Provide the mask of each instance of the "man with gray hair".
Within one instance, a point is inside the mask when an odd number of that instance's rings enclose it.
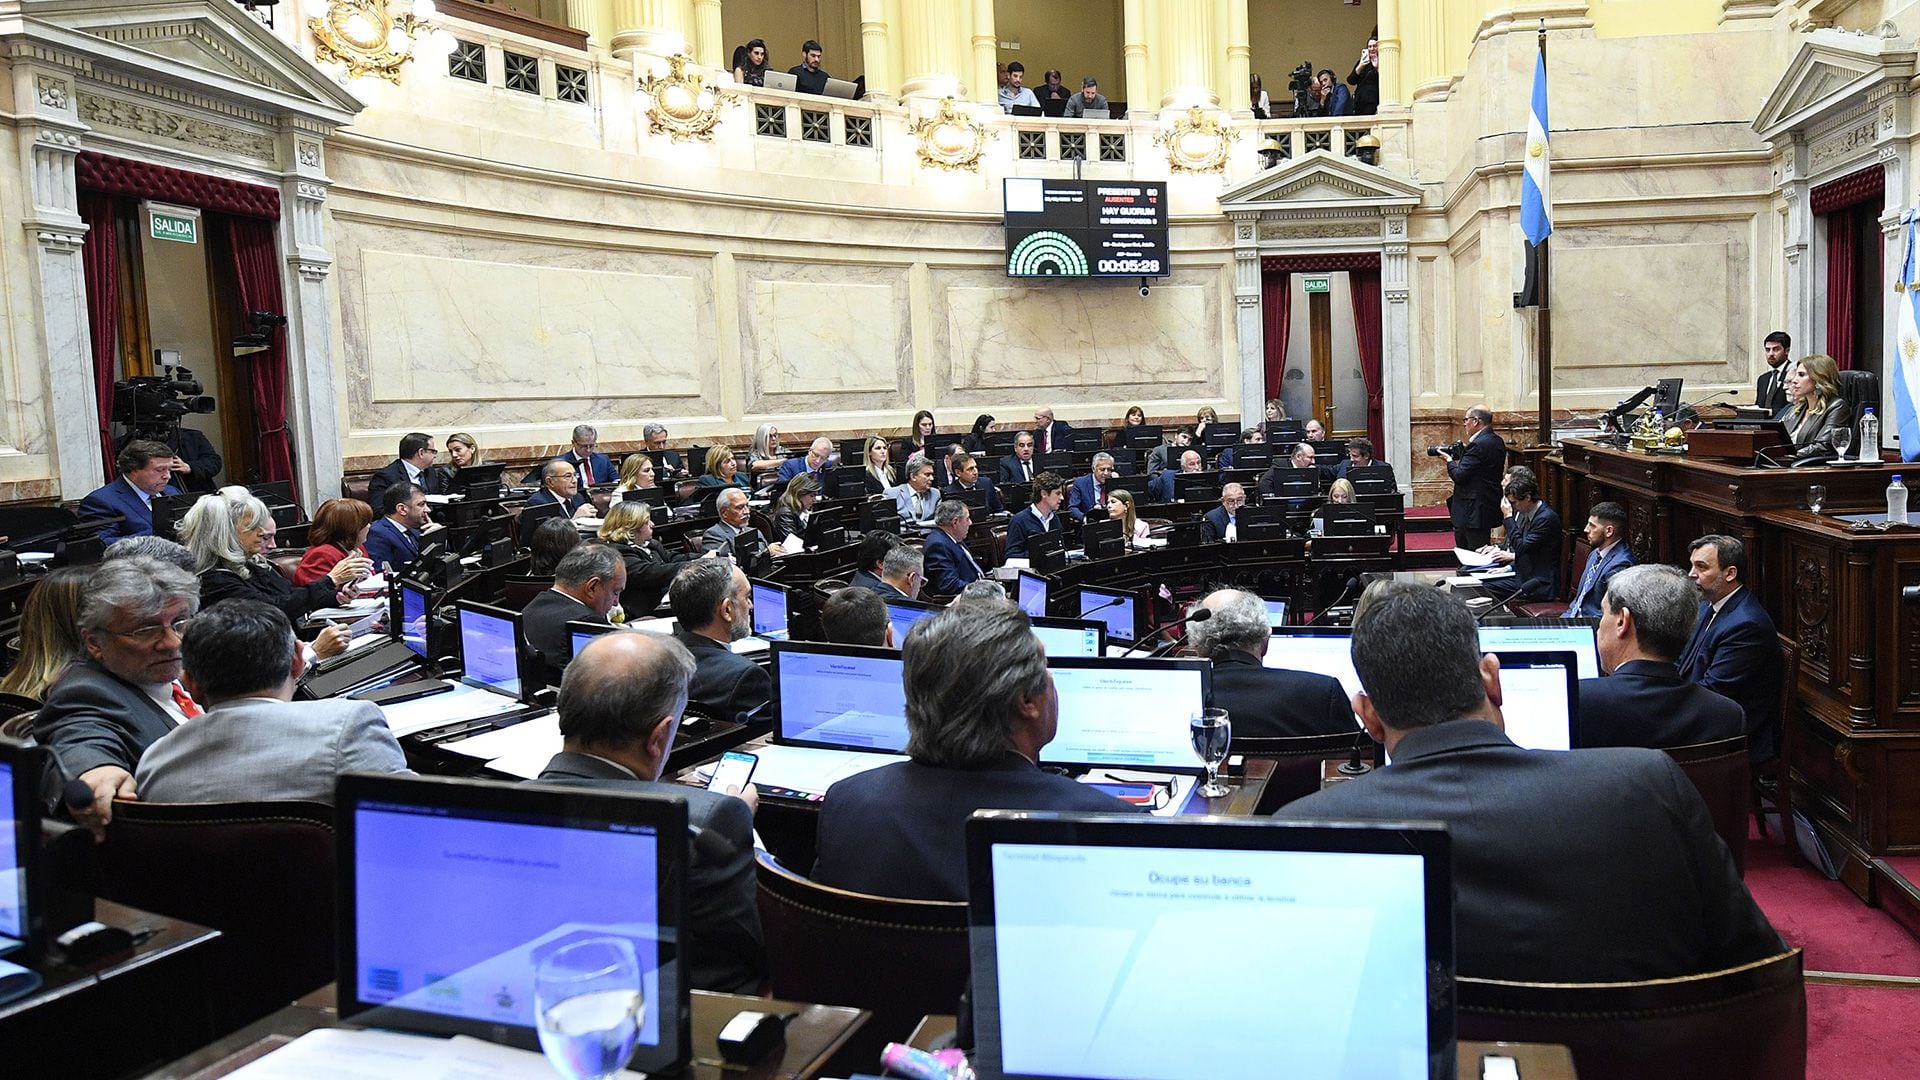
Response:
[[[1263,661],[1272,635],[1267,608],[1260,597],[1240,590],[1223,589],[1204,597],[1197,609],[1211,611],[1210,617],[1188,622],[1188,646],[1195,655],[1213,660],[1212,705],[1228,710],[1234,737],[1292,737],[1332,734],[1359,735],[1359,728],[1340,682],[1328,676],[1309,672],[1264,667]]]
[[[905,481],[887,490],[885,494],[894,500],[902,524],[929,528],[933,523],[940,495],[934,487],[934,465],[924,454],[916,453],[908,458],[904,470]]]
[[[1076,478],[1069,487],[1068,512],[1077,520],[1084,520],[1088,512],[1098,509],[1104,512],[1110,483],[1116,472],[1115,460],[1109,452],[1101,451],[1092,456],[1092,473]]]
[[[568,668],[560,688],[556,712],[563,746],[537,778],[540,783],[585,786],[684,799],[695,838],[689,850],[687,917],[682,930],[691,987],[704,991],[755,993],[767,969],[756,896],[752,828],[756,799],[752,785],[723,793],[659,781],[697,668],[692,654],[670,636],[643,631],[604,634],[585,647]]]
[[[556,565],[553,586],[535,597],[522,611],[522,631],[524,643],[544,672],[547,685],[557,685],[571,658],[571,634],[567,623],[576,621],[605,624],[626,585],[627,573],[624,558],[609,544],[594,542],[573,547]]]
[[[771,680],[766,670],[732,651],[731,644],[750,635],[752,627],[752,598],[748,576],[726,559],[693,560],[677,575],[669,589],[670,608],[676,621],[674,636],[694,657],[696,665],[689,692],[691,701],[715,717],[731,722],[743,722],[743,717],[764,707],[771,698]]]
[[[935,594],[956,595],[970,583],[980,580],[987,574],[964,544],[972,526],[971,512],[967,504],[956,498],[945,498],[937,506],[934,522],[935,528],[927,533],[923,548],[923,565],[926,584]]]
[[[750,569],[764,551],[764,540],[757,531],[750,529],[749,497],[744,491],[736,487],[721,488],[716,498],[715,507],[720,520],[702,533],[702,550],[740,558]]]
[[[1745,732],[1745,715],[1737,701],[1683,678],[1676,661],[1693,631],[1697,617],[1698,591],[1682,571],[1667,565],[1653,564],[1623,568],[1609,579],[1601,602],[1601,621],[1596,629],[1599,663],[1606,676],[1579,682],[1577,745],[1671,748],[1730,738]]]
[[[125,538],[105,548],[102,562],[127,558],[148,558],[176,566],[191,573],[196,569],[196,561],[192,552],[185,546],[175,541],[154,535],[144,535]]]
[[[922,586],[923,554],[921,550],[905,543],[890,548],[882,558],[878,586],[866,586],[884,600],[917,598]]]
[[[589,519],[598,516],[593,501],[583,494],[580,487],[578,472],[562,459],[553,459],[537,470],[541,488],[526,500],[525,507],[530,508],[552,503],[561,503],[566,514],[577,519]]]
[[[1368,733],[1384,744],[1392,763],[1294,802],[1278,813],[1287,818],[1444,822],[1449,828],[1453,858],[1456,968],[1463,976],[1533,982],[1598,982],[1658,979],[1715,971],[1775,956],[1787,948],[1747,892],[1695,786],[1665,752],[1642,748],[1577,749],[1565,752],[1523,750],[1505,737],[1499,660],[1481,651],[1475,620],[1458,598],[1430,586],[1384,580],[1369,587],[1356,607],[1351,655],[1363,688],[1353,703]]]
[[[804,474],[811,475],[824,489],[834,447],[832,441],[823,435],[812,440],[805,457],[789,458],[781,464],[777,472],[778,486],[783,491],[788,483],[795,477]]]
[[[679,453],[667,447],[668,429],[658,422],[648,422],[642,427],[646,451],[655,457],[657,474],[661,480],[671,480],[684,477],[686,469]]]
[[[61,783],[81,779],[94,797],[88,809],[74,812],[75,820],[99,830],[109,822],[113,798],[135,798],[134,770],[146,747],[202,711],[179,681],[182,668],[181,637],[199,606],[199,583],[193,575],[175,566],[149,559],[130,558],[101,563],[82,591],[79,624],[87,659],[70,667],[51,688],[33,723],[34,738],[51,752]],[[51,806],[60,792],[45,792]]]
[[[819,884],[892,897],[960,901],[968,897],[965,822],[978,809],[1041,810],[1130,813],[1139,809],[1069,778],[1040,771],[1038,753],[1057,734],[1058,702],[1042,649],[1027,617],[1015,608],[966,604],[919,621],[908,634],[902,651],[909,761],[864,772],[836,783],[827,791],[818,822],[817,860],[811,876]]]

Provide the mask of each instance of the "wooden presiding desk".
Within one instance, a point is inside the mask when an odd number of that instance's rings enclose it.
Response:
[[[1641,454],[1588,439],[1570,439],[1544,461],[1543,484],[1571,531],[1583,524],[1593,504],[1610,499],[1626,506],[1634,559],[1686,565],[1688,542],[1708,532],[1735,536],[1747,545],[1753,583],[1778,631],[1798,645],[1800,670],[1782,744],[1793,806],[1813,820],[1851,888],[1864,899],[1876,902],[1880,888],[1920,896],[1882,857],[1920,854],[1920,604],[1903,600],[1903,590],[1920,586],[1920,528],[1856,526],[1834,515],[1885,512],[1885,488],[1892,474],[1905,471],[1920,481],[1920,469],[1897,462],[1768,470],[1682,456]],[[1809,484],[1826,488],[1826,503],[1818,516],[1806,509]]]

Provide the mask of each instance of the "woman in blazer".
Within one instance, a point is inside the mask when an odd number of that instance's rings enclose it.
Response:
[[[659,605],[674,578],[692,557],[683,552],[670,553],[654,538],[650,506],[643,502],[623,501],[612,506],[598,531],[598,538],[612,545],[626,563],[627,584],[620,597],[620,606],[629,621],[650,616]]]
[[[338,560],[327,574],[296,588],[263,554],[270,514],[263,502],[239,485],[200,498],[184,517],[179,528],[182,540],[193,554],[200,580],[202,611],[230,599],[255,599],[277,607],[297,627],[310,612],[352,600],[352,585],[372,569],[366,557],[354,553]],[[329,627],[311,644],[321,659],[344,651],[349,639],[344,627]]]
[[[1795,365],[1787,380],[1789,403],[1784,419],[1790,431],[1797,458],[1837,453],[1834,441],[1837,432],[1850,431],[1853,419],[1851,406],[1840,396],[1837,364],[1829,355],[1815,354],[1805,357]]]

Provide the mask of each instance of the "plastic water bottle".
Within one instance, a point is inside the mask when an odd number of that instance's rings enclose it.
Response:
[[[1907,510],[1907,489],[1903,483],[1901,474],[1894,474],[1886,490],[1887,510],[1887,517],[1889,524],[1904,524],[1908,523]]]
[[[1858,450],[1858,459],[1862,461],[1878,461],[1880,457],[1879,422],[1873,407],[1869,406],[1864,408],[1860,426],[1860,436]]]

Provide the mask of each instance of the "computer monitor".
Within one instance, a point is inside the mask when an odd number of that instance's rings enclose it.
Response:
[[[1083,586],[1079,595],[1079,618],[1096,618],[1106,625],[1109,637],[1115,641],[1131,643],[1137,639],[1140,607],[1137,594],[1131,592]]]
[[[789,590],[786,586],[764,581],[755,580],[750,583],[752,610],[752,627],[754,635],[771,640],[784,639],[788,633]]]
[[[7,813],[7,820],[0,824],[0,957],[23,952],[28,959],[39,954],[43,931],[41,913],[35,909],[31,886],[41,842],[41,805],[39,791],[45,769],[43,748],[17,740],[0,738],[0,812]]]
[[[1082,525],[1081,540],[1086,559],[1108,559],[1123,556],[1126,550],[1126,538],[1122,521],[1112,519],[1096,521],[1090,518]]]
[[[826,495],[835,500],[844,500],[857,501],[867,496],[867,474],[863,466],[859,468],[837,468],[826,475]]]
[[[1264,444],[1243,444],[1233,448],[1233,469],[1244,469],[1263,470],[1271,465],[1273,457],[1272,447]]]
[[[618,628],[608,623],[576,620],[567,622],[566,627],[569,636],[570,656],[576,656],[596,637],[615,632]]]
[[[1678,423],[1678,416],[1682,403],[1682,390],[1684,383],[1683,378],[1665,378],[1656,381],[1656,388],[1651,407],[1655,410],[1661,412],[1669,424]]]
[[[1217,421],[1207,425],[1201,444],[1211,448],[1223,448],[1233,446],[1239,443],[1241,435],[1241,426],[1236,422],[1223,422]]]
[[[1048,657],[1102,657],[1106,651],[1106,625],[1094,620],[1081,620],[1034,618],[1030,620],[1035,636],[1041,643]]]
[[[1262,664],[1269,668],[1302,671],[1330,676],[1338,680],[1349,697],[1361,691],[1360,680],[1352,664],[1350,631],[1346,628],[1303,626],[1275,626]]]
[[[1480,647],[1487,652],[1516,651],[1571,651],[1577,659],[1577,677],[1582,679],[1599,677],[1595,628],[1585,624],[1535,625],[1483,625],[1479,629]]]
[[[667,488],[655,487],[629,489],[622,493],[622,500],[626,502],[643,502],[654,508],[666,507],[669,503],[670,492]]]
[[[1577,729],[1577,664],[1572,651],[1527,651],[1503,649],[1494,653],[1500,662],[1501,712],[1507,737],[1522,748],[1533,750],[1568,750],[1579,744]]]
[[[1042,101],[1041,107],[1045,116],[1059,118],[1064,116],[1064,112],[1067,102],[1065,98],[1052,98]]]
[[[1262,598],[1263,603],[1267,611],[1269,624],[1273,628],[1285,627],[1289,604],[1287,600],[1281,600]]]
[[[1318,468],[1295,468],[1290,466],[1274,466],[1267,471],[1261,483],[1263,496],[1294,499],[1316,498],[1319,492]]]
[[[1063,514],[1056,514],[1055,521],[1063,523],[1061,528],[1031,535],[1027,540],[1028,562],[1033,569],[1044,574],[1064,571],[1066,561],[1065,552],[1070,543],[1070,538],[1066,530],[1072,519]]]
[[[414,581],[402,579],[396,590],[398,617],[394,621],[399,640],[423,659],[431,659],[429,646],[428,623],[430,608],[430,598],[426,589]]]
[[[520,547],[529,547],[532,536],[539,524],[547,519],[564,517],[566,513],[565,504],[554,502],[523,506],[516,520],[517,542]]]
[[[1219,500],[1221,486],[1217,476],[1206,472],[1176,474],[1173,480],[1172,488],[1175,502],[1210,502]]]
[[[1438,825],[1159,819],[1143,816],[980,811],[967,822],[976,1065],[984,1077],[1132,1079],[1203,1075],[1231,1080],[1278,1077],[1365,1077],[1371,1080],[1436,1080],[1455,1076],[1453,897],[1450,839]],[[1261,962],[1246,993],[1183,993],[1181,974],[1226,943],[1286,942]]]
[[[1322,535],[1333,537],[1371,536],[1376,534],[1376,521],[1372,507],[1356,504],[1339,504],[1327,503],[1316,513],[1314,519],[1314,531]]]
[[[1032,618],[1042,618],[1048,614],[1048,603],[1049,581],[1046,577],[1022,569],[1017,575],[1017,603],[1021,610]]]
[[[520,646],[521,628],[519,613],[470,601],[455,601],[463,683],[525,700],[538,680],[529,677],[526,653]]]
[[[504,463],[479,463],[466,466],[455,470],[449,482],[448,493],[465,495],[470,498],[497,498],[503,481]]]
[[[893,629],[895,648],[902,647],[912,626],[920,620],[938,613],[939,608],[931,604],[912,600],[890,599],[885,601],[889,621]]]
[[[773,645],[771,671],[774,701],[781,703],[773,740],[784,744],[870,752],[903,753],[907,737],[902,655],[898,649],[778,640]]]
[[[616,938],[630,947],[640,973],[639,1032],[631,1069],[675,1073],[689,1058],[690,995],[683,948],[686,901],[688,814],[683,797],[598,788],[348,773],[337,787],[338,1014],[359,1024],[438,1034],[467,1034],[532,1050],[539,1045],[534,976],[539,963],[568,945],[591,938]]]
[[[1055,738],[1042,748],[1040,764],[1073,767],[1127,767],[1196,773],[1204,768],[1191,746],[1190,719],[1209,700],[1212,664],[1205,660],[1074,658],[1048,656],[1047,665],[1053,677],[1058,701],[1058,723]]]
[[[1390,465],[1377,464],[1372,466],[1350,467],[1345,477],[1354,487],[1356,495],[1387,495],[1396,494],[1394,477]]]
[[[1303,440],[1305,436],[1303,423],[1297,420],[1287,419],[1286,420],[1266,421],[1264,427],[1269,446],[1284,447],[1289,453],[1293,443]]]
[[[1123,447],[1139,451],[1150,451],[1161,445],[1164,440],[1164,429],[1162,425],[1152,424],[1146,424],[1122,429],[1120,442]]]

